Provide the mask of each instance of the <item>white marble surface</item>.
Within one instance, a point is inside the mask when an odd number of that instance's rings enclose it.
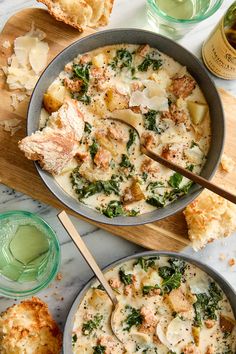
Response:
[[[53,228],[56,232],[60,241],[62,258],[60,271],[62,272],[63,277],[61,281],[54,281],[49,288],[38,294],[41,298],[47,302],[55,317],[58,322],[63,327],[69,309],[76,294],[92,275],[88,267],[56,218],[57,210],[10,189],[0,184],[0,212],[4,212],[10,210],[25,210],[34,212],[43,217]],[[78,228],[88,246],[96,258],[100,266],[103,267],[115,260],[127,255],[133,254],[143,249],[142,248],[95,227],[86,222],[73,218],[73,221]],[[227,261],[231,258],[236,258],[236,240],[235,234],[223,241],[216,242],[207,246],[205,250],[196,253],[189,248],[184,249],[183,253],[191,254],[202,261],[210,265],[221,273],[231,284],[236,290],[236,266],[229,267]],[[108,28],[127,27],[134,27],[147,29],[151,29],[147,23],[145,15],[145,0],[115,0],[115,5]],[[179,42],[200,58],[200,49],[203,41],[222,15],[227,7],[234,1],[230,0],[224,0],[222,6],[214,16],[198,25],[195,29]],[[23,8],[28,7],[43,6],[35,1],[29,0],[0,0],[0,29],[4,25],[5,21],[15,12]],[[226,81],[214,78],[217,85],[230,91],[236,95],[236,85],[235,81]],[[15,302],[13,300],[4,298],[0,296],[0,312]],[[224,254],[227,258],[223,261],[219,259],[220,254]]]

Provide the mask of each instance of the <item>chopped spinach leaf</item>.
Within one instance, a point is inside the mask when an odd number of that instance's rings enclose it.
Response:
[[[90,154],[92,159],[94,159],[95,156],[99,148],[99,146],[95,140],[93,140],[93,142],[89,147]]]
[[[106,346],[98,345],[96,346],[94,346],[93,349],[93,351],[94,349],[93,354],[105,354],[106,348]]]
[[[182,260],[180,260],[176,258],[170,258],[167,262],[171,265],[169,266],[164,266],[159,268],[158,273],[163,279],[163,283],[162,281],[161,287],[164,293],[168,293],[172,290],[180,287],[182,278],[183,273],[184,274],[186,267],[186,263]]]
[[[143,319],[139,309],[136,309],[132,307],[127,305],[126,308],[130,313],[129,314],[125,320],[124,322],[125,322],[127,326],[123,329],[126,331],[130,331],[133,325],[134,326],[138,326],[142,324]]]
[[[110,181],[101,181],[103,190],[106,195],[110,195],[112,193],[116,194],[114,195],[119,195],[119,182],[116,181],[111,179]]]
[[[192,148],[196,146],[198,146],[198,144],[194,141],[192,140],[190,148]]]
[[[181,283],[182,276],[181,273],[176,272],[169,277],[171,278],[167,278],[162,282],[161,287],[164,293],[169,293],[171,290],[176,289],[180,287]]]
[[[158,208],[161,208],[165,206],[165,199],[164,201],[163,197],[157,196],[152,196],[154,197],[150,197],[146,199],[146,202],[149,204]]]
[[[148,177],[148,173],[147,172],[143,172],[141,178],[142,178],[144,182],[146,182]]]
[[[130,168],[128,169],[133,170],[134,166],[133,163],[132,165],[127,155],[123,154],[122,153],[121,161],[119,165],[122,167],[126,168]]]
[[[84,94],[82,95],[77,97],[78,100],[86,104],[87,105],[89,105],[91,102],[91,97],[86,94]]]
[[[132,274],[126,274],[123,268],[120,268],[119,271],[119,275],[121,282],[125,285],[129,285],[133,283]]]
[[[78,94],[73,96],[76,98],[80,101],[84,102],[85,104],[89,104],[91,101],[91,99],[87,94],[88,89],[89,85],[89,81],[90,77],[89,72],[90,63],[82,65],[83,64],[74,64],[73,66],[73,70],[74,76],[81,80],[82,80],[82,85],[80,90]]]
[[[89,82],[90,77],[89,72],[89,68],[91,64],[89,63],[87,64],[74,64],[73,67],[73,71],[76,77],[77,77],[82,80],[88,84]]]
[[[143,295],[147,295],[151,292],[150,291],[157,289],[161,289],[159,285],[156,284],[155,286],[149,286],[147,285],[143,286],[142,291]]]
[[[170,178],[168,182],[169,185],[174,188],[178,188],[178,190],[181,182],[182,182],[183,176],[180,174],[176,172],[176,173],[173,174]]]
[[[90,134],[92,130],[92,125],[90,123],[86,122],[85,123],[84,132]]]
[[[162,188],[164,187],[164,183],[159,181],[154,181],[156,182],[150,182],[146,188],[147,192],[149,190],[154,193],[157,188]]]
[[[126,215],[133,217],[136,216],[140,213],[140,211],[133,209],[132,209],[128,211],[127,210]]]
[[[115,180],[111,179],[110,181],[100,181],[90,182],[80,175],[78,166],[72,172],[70,177],[71,179],[72,186],[78,196],[79,201],[83,198],[87,198],[97,193],[103,192],[107,195],[109,195],[113,193],[117,195],[119,195],[119,182]]]
[[[187,166],[186,169],[192,172],[194,168],[194,166],[195,165],[191,164]]]
[[[148,130],[153,131],[159,134],[162,132],[162,129],[158,128],[156,124],[156,117],[158,113],[158,111],[153,110],[149,110],[148,112],[144,114],[145,119],[144,124],[145,128]]]
[[[149,267],[150,268],[151,268],[155,269],[156,267],[156,263],[155,263],[159,258],[160,257],[152,257],[146,258],[142,257],[139,257],[137,261],[134,265],[140,265],[140,266],[143,270],[147,272]]]
[[[162,65],[162,60],[160,59],[155,59],[151,58],[149,54],[148,54],[140,65],[138,66],[138,70],[144,72],[146,72],[151,65],[152,67],[153,70],[158,70]]]
[[[97,287],[97,289],[104,291],[105,291],[105,289],[102,284],[99,284]]]
[[[127,151],[129,151],[129,149],[135,141],[136,137],[136,133],[135,133],[134,129],[129,129],[129,139],[126,146],[127,147]]]
[[[126,67],[127,68],[132,70],[133,68],[131,67],[132,61],[132,55],[127,49],[123,48],[116,51],[116,55],[113,59],[111,63],[109,64],[113,70],[120,69],[120,70]]]
[[[78,337],[77,339],[77,334],[74,334],[72,337],[72,346],[74,346],[77,341]]]
[[[176,258],[170,258],[168,261],[168,262],[173,270],[180,272],[182,274],[184,274],[186,267],[186,262],[184,260]]]
[[[98,329],[100,325],[103,318],[103,316],[99,314],[96,314],[92,319],[84,323],[83,322],[82,331],[83,335],[87,336],[91,334],[94,331],[92,330]]]
[[[221,301],[223,297],[222,295],[222,291],[217,287],[216,283],[212,282],[209,287],[208,292],[209,294],[205,293],[195,294],[197,301],[193,304],[195,312],[195,325],[199,327],[202,326],[202,319],[210,319],[215,320],[217,319],[216,310],[218,309],[218,305],[219,301]]]
[[[125,215],[125,212],[120,201],[116,200],[111,200],[113,201],[110,201],[105,209],[102,209],[102,213],[106,216],[110,218],[116,217],[118,216]]]

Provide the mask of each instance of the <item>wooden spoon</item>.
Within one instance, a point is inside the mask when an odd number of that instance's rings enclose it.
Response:
[[[57,216],[74,243],[79,250],[81,254],[104,288],[111,301],[113,305],[113,311],[111,317],[111,328],[118,341],[123,344],[117,335],[115,329],[113,325],[113,321],[115,314],[119,309],[119,305],[118,300],[114,293],[112,289],[92,255],[83,241],[81,237],[71,221],[65,211],[61,211]]]
[[[140,139],[140,146],[141,152],[162,165],[178,173],[192,181],[209,190],[226,199],[235,204],[236,204],[236,196],[212,183],[206,179],[188,170],[177,165],[170,161],[163,158],[159,155],[149,149],[142,141],[141,137],[143,132],[144,132],[143,121],[142,117],[140,115],[128,116],[126,115],[120,116],[120,114],[113,114],[113,112],[111,117],[103,119],[109,119],[116,120],[120,121],[129,125],[134,129],[135,129]]]

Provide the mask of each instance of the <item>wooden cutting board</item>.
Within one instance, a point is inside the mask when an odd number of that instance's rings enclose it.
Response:
[[[14,112],[11,106],[10,93],[7,89],[4,74],[0,79],[0,120],[11,119],[16,118],[21,120],[21,128],[12,136],[0,127],[0,181],[4,184],[23,193],[59,209],[65,208],[51,193],[45,186],[39,177],[33,163],[27,160],[17,147],[17,142],[26,135],[26,113],[28,101],[21,102]],[[0,66],[6,65],[7,58],[11,55],[11,48],[6,49],[1,46],[6,39],[13,43],[14,38],[28,32],[33,21],[36,27],[44,31],[47,35],[46,39],[50,46],[49,61],[65,47],[81,37],[78,31],[60,22],[58,22],[48,15],[47,11],[40,9],[27,9],[17,13],[8,20],[0,36],[0,51],[2,51],[0,58]],[[128,227],[115,227],[88,221],[102,228],[131,241],[150,249],[178,251],[188,245],[187,230],[185,221],[181,212],[178,214],[155,223],[138,226]],[[235,114],[236,106],[236,99],[225,91],[220,90],[221,97],[225,108],[227,131],[225,151],[227,154],[236,160],[236,140],[235,136],[236,128],[236,118]],[[226,185],[232,186],[236,184],[236,168],[235,171],[228,174],[218,171],[215,181],[222,185],[223,181]],[[93,32],[90,28],[81,35],[85,36]],[[67,210],[72,214],[77,215],[71,211]]]

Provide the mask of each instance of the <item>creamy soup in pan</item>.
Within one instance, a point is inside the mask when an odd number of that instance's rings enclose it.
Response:
[[[68,137],[72,130],[77,140],[70,158],[65,154],[66,160],[59,156],[53,170],[51,164],[48,164],[57,182],[66,192],[79,201],[109,217],[122,215],[133,216],[164,207],[189,191],[191,184],[189,180],[155,162],[140,152],[139,138],[135,130],[126,124],[110,118],[141,119],[143,123],[141,139],[152,150],[167,159],[198,174],[204,165],[209,148],[211,131],[208,107],[203,94],[197,83],[184,67],[166,55],[146,45],[141,46],[123,44],[100,48],[79,56],[65,66],[64,70],[49,88],[44,97],[44,107],[41,117],[41,128],[45,126],[63,130]],[[47,111],[53,112],[50,116]],[[43,167],[47,169],[45,162]]]
[[[114,315],[114,330],[124,345],[123,347],[112,333],[110,323],[112,308],[110,300],[104,290],[96,283],[87,291],[76,313],[74,320],[72,339],[73,352],[80,354],[132,354],[137,353],[142,354],[236,354],[236,331],[234,314],[229,302],[220,287],[204,272],[193,265],[178,259],[162,256],[160,257],[147,257],[131,260],[108,271],[106,276],[118,299],[119,303],[118,311]]]

